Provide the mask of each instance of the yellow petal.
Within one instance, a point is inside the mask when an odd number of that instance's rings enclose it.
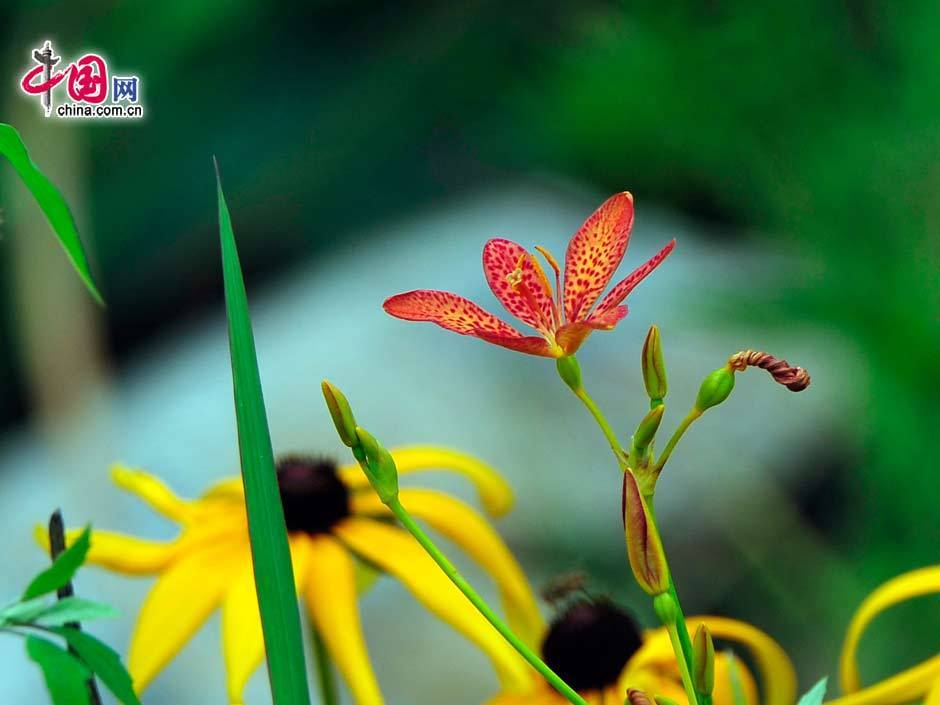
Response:
[[[825,705],[895,705],[920,701],[940,676],[940,656],[936,656],[913,667],[873,685],[833,700],[827,701]]]
[[[222,636],[223,654],[226,666],[228,695],[232,705],[239,703],[248,680],[264,659],[265,648],[249,547],[245,544],[239,559],[239,566],[225,595],[222,605]],[[303,588],[307,571],[309,552],[309,544],[305,535],[290,536],[290,549],[296,590],[300,592]]]
[[[137,619],[129,650],[128,666],[138,691],[142,691],[179,651],[220,603],[245,559],[245,544],[238,542],[225,542],[179,557],[157,581],[145,599]]]
[[[439,470],[447,470],[464,476],[472,482],[477,490],[486,511],[492,516],[501,516],[508,512],[514,502],[511,489],[502,477],[489,465],[469,455],[449,449],[431,446],[413,446],[393,450],[392,454],[400,475],[418,471]],[[341,479],[349,488],[364,488],[370,486],[367,479],[358,465],[353,464],[341,467],[339,471]]]
[[[940,678],[935,680],[935,681],[927,695],[924,702],[924,705],[940,705]]]
[[[174,494],[162,480],[148,473],[119,464],[114,464],[111,469],[111,474],[113,482],[124,490],[136,495],[160,514],[174,521],[182,523],[189,519],[190,504]]]
[[[149,541],[106,531],[93,530],[90,539],[90,548],[86,561],[114,571],[130,575],[142,575],[158,573],[164,569],[177,555],[180,545],[179,541],[167,543]],[[45,527],[37,526],[34,531],[37,542],[47,551],[49,550],[49,537]],[[71,529],[66,532],[66,545],[71,545],[82,533],[83,529]]]
[[[241,476],[232,476],[216,482],[202,495],[202,499],[219,498],[243,498],[244,494],[243,482]]]
[[[616,692],[624,693],[631,688],[637,688],[651,695],[663,695],[679,703],[687,702],[680,675],[671,647],[666,651],[659,651],[659,632],[665,633],[664,629],[651,633],[655,639],[653,646],[655,654],[650,650],[641,659],[633,659],[621,675]],[[714,705],[732,705],[734,699],[732,694],[728,656],[724,653],[717,653],[715,661],[715,687],[713,695]],[[757,705],[758,701],[757,687],[752,675],[739,660],[737,666],[745,701],[751,705]]]
[[[860,689],[860,679],[857,666],[856,655],[860,639],[868,626],[878,615],[892,606],[907,600],[932,593],[940,592],[940,565],[910,572],[899,576],[887,582],[868,596],[853,617],[844,643],[840,659],[840,679],[842,690],[848,694]]]
[[[307,568],[305,599],[308,611],[323,639],[331,657],[338,668],[358,705],[382,705],[383,699],[370,662],[362,631],[357,604],[356,581],[354,563],[346,548],[330,535],[322,534],[308,538],[310,557]]]
[[[400,580],[406,587],[426,608],[459,631],[476,644],[491,658],[505,690],[509,692],[523,692],[531,686],[532,680],[528,666],[453,584],[411,536],[399,529],[373,520],[353,517],[337,525],[334,530],[341,540],[355,552]]]
[[[400,492],[400,500],[414,516],[422,519],[465,551],[493,577],[497,584],[510,627],[530,646],[538,647],[544,632],[545,625],[531,588],[521,568],[501,538],[480,514],[461,501],[436,491],[417,489],[405,489]],[[352,497],[352,513],[385,516],[392,515],[374,493],[362,493]]]
[[[749,650],[759,671],[761,690],[765,694],[765,705],[791,705],[795,702],[797,684],[795,670],[787,655],[776,641],[751,625],[732,619],[710,616],[697,616],[686,619],[689,632],[694,633],[701,623],[706,622],[714,638],[737,642]],[[647,633],[644,644],[632,658],[626,670],[634,672],[673,661],[674,657],[666,630],[658,629]]]

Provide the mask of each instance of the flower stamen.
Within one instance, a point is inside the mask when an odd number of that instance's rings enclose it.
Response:
[[[559,319],[558,324],[560,325],[564,309],[562,299],[561,270],[556,259],[551,254],[548,250],[536,244],[535,248],[546,260],[555,273],[555,307]]]

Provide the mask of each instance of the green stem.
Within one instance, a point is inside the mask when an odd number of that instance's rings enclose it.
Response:
[[[680,635],[680,631],[677,627],[678,621],[673,621],[663,624],[667,629],[679,668],[681,679],[689,701],[689,705],[698,705],[697,695],[692,682],[689,664],[685,660],[682,656],[682,647]]]
[[[326,705],[338,705],[339,701],[333,669],[329,655],[321,634],[315,625],[311,624],[311,636],[318,679],[319,692],[321,696],[321,704]]]
[[[677,659],[684,660],[687,668],[691,669],[693,661],[693,652],[691,638],[689,634],[683,611],[672,575],[672,570],[668,566],[668,558],[666,558],[667,566],[669,573],[669,593],[675,605],[675,621],[677,628],[680,650],[676,653]],[[651,520],[657,532],[661,535],[654,505],[653,496],[648,496],[647,501]]]
[[[703,412],[694,407],[685,417],[680,424],[669,440],[663,452],[655,466],[654,475],[657,475],[665,465],[677,444],[691,424],[701,416]]]
[[[493,611],[459,572],[456,568],[443,554],[415,521],[397,497],[386,504],[402,524],[413,536],[452,582],[499,633],[529,664],[545,678],[547,682],[570,702],[576,705],[587,705],[586,701],[545,664]]]

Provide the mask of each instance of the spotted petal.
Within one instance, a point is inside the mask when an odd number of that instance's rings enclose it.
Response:
[[[595,330],[612,330],[627,314],[628,310],[626,306],[618,306],[605,312],[592,314],[586,321],[575,322],[566,324],[560,328],[556,334],[556,341],[568,356],[575,354],[589,334]]]
[[[627,191],[613,196],[603,203],[585,222],[571,240],[567,249],[565,265],[564,304],[567,320],[571,322],[586,319],[589,311],[609,282],[622,260],[626,250],[633,221],[633,198]]]
[[[662,263],[665,258],[672,252],[676,244],[675,238],[673,239],[653,257],[634,271],[612,289],[599,304],[592,317],[603,315],[617,307],[640,282]]]
[[[478,330],[473,335],[487,342],[520,352],[528,354],[546,357],[560,357],[563,353],[560,347],[551,345],[547,340],[539,336],[522,336],[515,331],[510,335],[492,333],[488,331]]]
[[[521,338],[521,334],[513,328],[468,299],[449,292],[429,290],[417,290],[396,295],[389,298],[382,304],[385,311],[391,315],[405,320],[433,322],[446,329],[465,335],[473,335],[479,337],[481,331],[492,335]]]
[[[543,280],[524,248],[516,243],[502,238],[494,238],[487,242],[483,250],[483,266],[485,275],[490,288],[509,313],[531,326],[538,329],[547,325],[554,327],[554,308],[551,289],[546,290],[547,280]],[[534,311],[525,297],[514,288],[508,280],[509,275],[517,270],[521,259],[521,268],[522,280],[538,310]]]

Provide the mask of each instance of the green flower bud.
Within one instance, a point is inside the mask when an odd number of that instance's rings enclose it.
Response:
[[[643,346],[641,360],[644,382],[647,393],[654,406],[661,404],[668,391],[667,379],[661,344],[660,334],[658,326],[653,325],[649,330]]]
[[[678,705],[677,701],[662,695],[655,695],[654,699],[657,705]]]
[[[669,593],[665,592],[656,596],[653,601],[654,612],[655,612],[663,625],[672,625],[676,623],[678,618],[678,606],[672,596]]]
[[[667,592],[669,588],[669,574],[664,551],[659,534],[646,502],[639,487],[636,476],[628,468],[624,473],[622,495],[622,508],[628,557],[636,580],[640,587],[650,595],[655,597]]]
[[[395,499],[398,495],[398,473],[396,465],[390,453],[369,433],[360,427],[356,427],[356,432],[359,442],[366,455],[364,469],[371,485],[383,503],[387,504]]]
[[[696,692],[709,697],[712,693],[714,688],[715,666],[715,656],[713,640],[708,627],[703,623],[698,628],[694,636],[692,646],[693,651],[692,678]]]
[[[576,358],[572,355],[566,355],[556,359],[556,367],[559,375],[566,385],[574,391],[581,389],[582,385],[582,380],[580,366]]]
[[[665,410],[665,406],[661,404],[650,410],[638,426],[634,434],[633,441],[633,446],[637,453],[641,458],[645,456],[659,428]]]
[[[356,432],[356,422],[352,411],[347,399],[337,387],[327,380],[322,380],[321,387],[329,411],[341,441],[348,447],[353,448],[359,445],[359,439]]]
[[[652,700],[645,692],[635,688],[630,688],[627,692],[627,696],[624,705],[654,705]]]
[[[721,403],[727,399],[734,387],[734,370],[727,365],[710,373],[702,383],[695,402],[695,407],[700,413],[708,409]]]

